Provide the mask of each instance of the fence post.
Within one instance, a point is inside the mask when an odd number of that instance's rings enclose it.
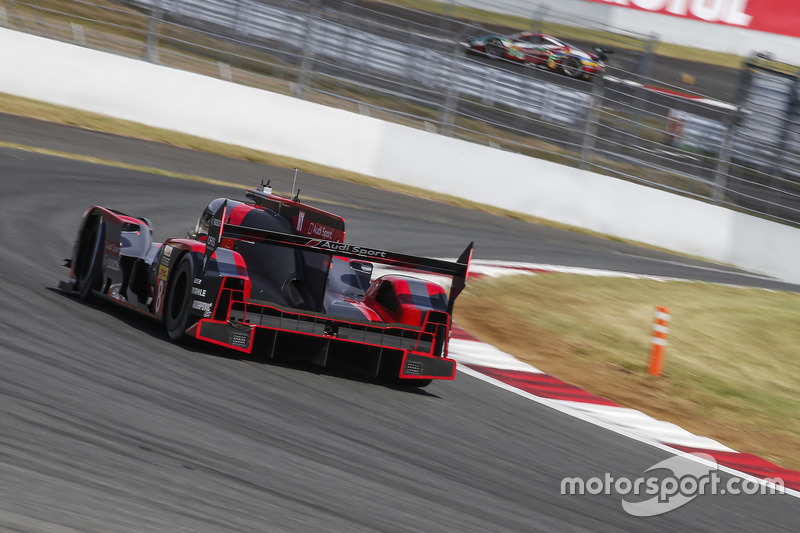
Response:
[[[600,114],[605,86],[604,72],[599,72],[592,81],[593,82],[590,105],[585,118],[585,125],[583,133],[583,140],[579,162],[579,168],[583,170],[588,170],[593,162],[594,158],[594,153],[598,129],[600,125]]]
[[[740,111],[737,106],[737,110],[731,111],[725,121],[725,131],[716,163],[713,174],[713,184],[710,198],[714,204],[719,204],[725,201],[729,184],[730,165],[736,125],[737,121],[737,117]]]
[[[653,330],[651,340],[651,353],[648,373],[658,377],[662,376],[663,357],[664,349],[667,344],[668,327],[670,316],[668,309],[662,306],[657,306],[654,316]]]
[[[310,0],[308,7],[308,14],[306,36],[306,41],[303,47],[303,55],[301,59],[296,82],[293,88],[293,95],[297,98],[304,98],[306,90],[310,87],[313,74],[313,63],[315,58],[316,48],[316,28],[319,5],[319,0]]]
[[[734,141],[736,134],[736,129],[744,112],[743,105],[752,80],[751,64],[755,59],[754,55],[744,60],[740,69],[739,78],[734,99],[735,109],[728,113],[725,119],[725,134],[722,141],[718,158],[714,169],[712,194],[710,199],[717,204],[722,203],[726,198],[730,186],[731,162]]]
[[[544,28],[545,17],[546,17],[550,8],[540,2],[532,14],[531,27],[531,31],[538,33],[545,33]]]
[[[456,46],[455,51],[452,55],[448,56],[446,60],[450,62],[445,74],[445,86],[447,87],[441,115],[440,126],[440,133],[445,136],[452,136],[457,112],[459,93],[460,85],[460,61],[459,57],[460,47]]]
[[[145,56],[145,60],[152,63],[159,64],[159,49],[160,27],[164,12],[162,5],[162,0],[156,0],[150,12],[146,39]]]
[[[0,6],[2,13],[0,13],[0,22],[3,26],[8,28],[17,27],[24,31],[28,31],[23,20],[20,17],[17,11],[16,4],[16,0],[5,0],[6,7]]]
[[[453,20],[453,16],[454,0],[444,0],[442,7],[441,14],[439,18],[439,35],[445,38],[449,38],[452,31],[451,28]]]
[[[648,142],[645,137],[647,127],[644,120],[645,109],[648,103],[652,103],[652,91],[645,90],[645,87],[653,82],[651,76],[656,47],[658,43],[658,34],[652,34],[646,44],[646,48],[636,66],[636,74],[633,79],[638,82],[633,89],[632,96],[638,104],[634,106],[631,115],[632,126],[627,134],[630,138],[629,143],[629,147],[635,149],[644,145]]]

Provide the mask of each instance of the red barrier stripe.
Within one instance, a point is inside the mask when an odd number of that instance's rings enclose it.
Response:
[[[540,397],[552,399],[620,407],[620,405],[607,399],[589,393],[578,387],[566,383],[551,376],[544,374],[521,371],[499,369],[475,365],[466,365],[471,368],[497,380]]]
[[[778,478],[782,479],[786,488],[800,490],[800,472],[783,468],[753,454],[702,449],[674,445],[666,443],[671,447],[689,453],[694,453],[698,452],[707,454],[713,457],[719,465],[725,466],[754,476],[762,479],[767,478]]]

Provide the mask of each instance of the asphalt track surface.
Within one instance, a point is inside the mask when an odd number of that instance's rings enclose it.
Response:
[[[422,392],[397,389],[356,376],[261,362],[203,345],[178,346],[170,343],[157,323],[107,305],[87,304],[54,289],[68,271],[59,264],[68,255],[81,213],[93,203],[152,218],[156,240],[185,233],[209,199],[220,196],[242,197],[241,190],[5,148],[0,149],[0,237],[4,243],[0,255],[0,531],[184,532],[321,531],[685,531],[754,530],[794,531],[800,519],[798,500],[788,496],[701,496],[675,511],[646,519],[624,514],[619,495],[564,496],[559,493],[562,477],[610,475],[635,479],[669,454],[585,423],[461,373],[453,382],[436,382]],[[656,252],[443,205],[366,187],[300,174],[301,197],[314,198],[347,217],[349,241],[439,256],[454,255],[473,238],[479,258],[524,260],[707,278],[781,288],[793,287]],[[1,115],[0,140],[83,153],[246,184],[270,177],[279,190],[291,189],[291,171]]]

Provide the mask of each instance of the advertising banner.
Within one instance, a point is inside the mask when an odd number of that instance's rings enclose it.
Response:
[[[585,0],[592,2],[674,16],[683,18],[739,27],[800,38],[800,2],[796,0]]]

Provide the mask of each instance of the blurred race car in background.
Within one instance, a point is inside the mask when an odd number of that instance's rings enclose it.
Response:
[[[529,32],[522,32],[506,36],[490,34],[468,38],[464,45],[469,53],[481,54],[495,59],[502,59],[531,64],[578,79],[590,80],[605,70],[605,63],[611,50],[598,47],[593,48],[594,53],[589,53],[549,35]]]
[[[270,358],[283,357],[322,366],[333,364],[357,369],[401,385],[424,387],[434,379],[454,379],[457,364],[447,356],[454,301],[466,283],[472,248],[471,243],[456,261],[447,261],[344,243],[344,218],[292,199],[273,194],[269,185],[247,191],[248,203],[220,197],[208,204],[187,238],[170,238],[161,243],[153,242],[151,221],[94,205],[83,215],[71,256],[64,263],[70,270],[70,279],[59,284],[62,290],[79,295],[85,301],[96,297],[162,321],[173,342],[191,337],[242,352]],[[372,279],[376,264],[389,272]],[[423,277],[404,273],[423,273]]]

